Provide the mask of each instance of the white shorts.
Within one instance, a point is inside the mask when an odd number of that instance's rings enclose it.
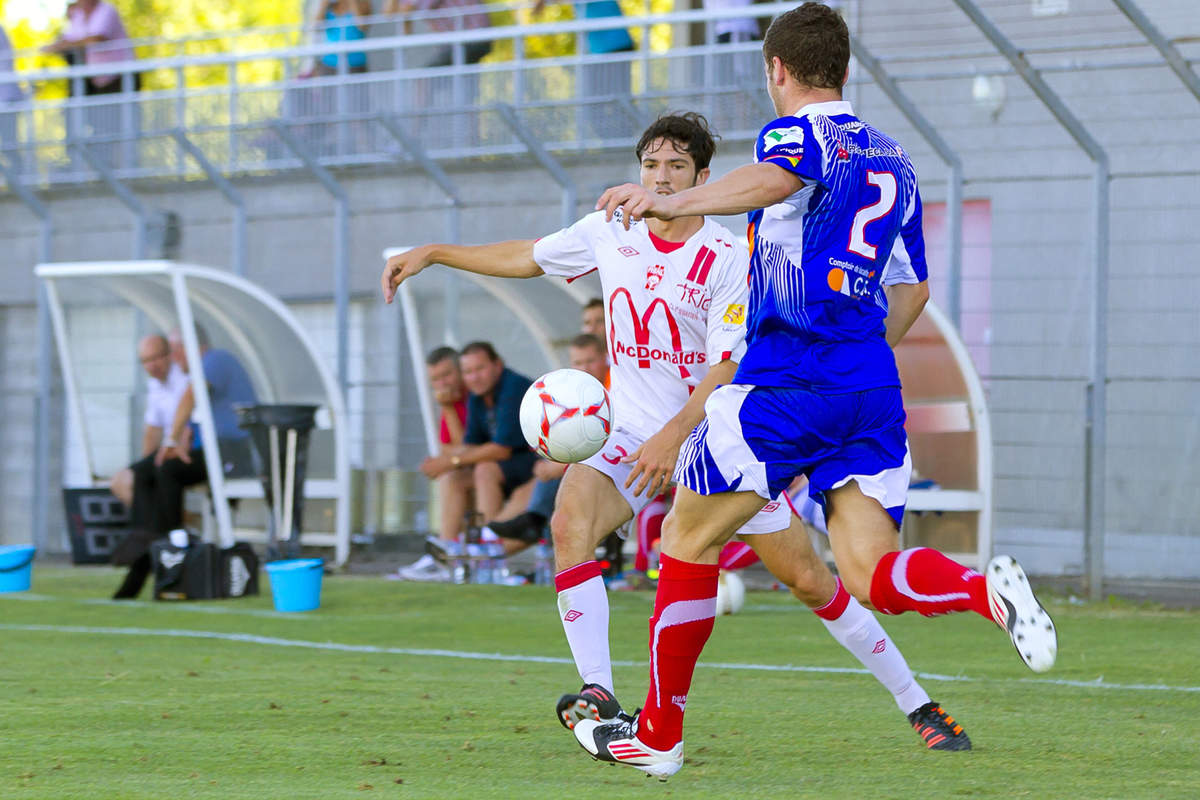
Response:
[[[635,463],[623,463],[622,460],[643,444],[644,440],[617,426],[612,432],[604,447],[597,453],[581,463],[598,471],[610,478],[622,498],[627,502],[635,517],[654,498],[644,491],[640,496],[634,496],[633,488],[626,488],[625,483],[634,468]],[[736,534],[765,534],[778,532],[789,528],[791,509],[783,492],[766,504],[763,509],[740,528]]]

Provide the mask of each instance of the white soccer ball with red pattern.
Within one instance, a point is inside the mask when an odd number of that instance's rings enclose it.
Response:
[[[541,455],[560,463],[575,463],[591,457],[603,447],[611,431],[611,412],[607,391],[601,382],[591,375],[580,370],[565,368],[549,372],[534,381],[523,398],[519,413],[523,434],[530,446]]]

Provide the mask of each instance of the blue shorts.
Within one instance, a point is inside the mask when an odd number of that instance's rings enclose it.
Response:
[[[824,506],[824,493],[854,480],[864,494],[877,500],[899,525],[903,515],[911,471],[911,460],[904,428],[905,416],[900,389],[893,387],[843,394],[831,395],[796,389],[772,388],[736,384],[719,387],[705,403],[706,419],[697,426],[681,450],[677,479],[694,492],[706,495],[729,491],[752,491],[767,499],[776,498],[800,473],[808,476],[810,497]]]

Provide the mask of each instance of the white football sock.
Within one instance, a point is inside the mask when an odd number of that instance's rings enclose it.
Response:
[[[609,643],[609,607],[606,588],[602,577],[597,575],[569,588],[559,591],[557,600],[560,618],[579,674],[584,683],[598,684],[610,691],[614,691]]]
[[[901,711],[908,714],[930,701],[929,696],[916,680],[904,657],[873,614],[852,597],[843,613],[835,620],[820,619],[832,636],[855,656],[893,696]]]

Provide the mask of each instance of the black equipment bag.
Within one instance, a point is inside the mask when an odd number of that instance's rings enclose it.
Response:
[[[211,544],[196,542],[185,548],[176,547],[166,540],[158,540],[151,545],[151,556],[153,564],[154,596],[155,600],[178,600],[213,599],[218,597],[218,548]]]
[[[249,544],[239,541],[231,547],[220,551],[219,578],[219,591],[221,597],[239,597],[259,594],[258,576],[259,570],[259,559]]]

